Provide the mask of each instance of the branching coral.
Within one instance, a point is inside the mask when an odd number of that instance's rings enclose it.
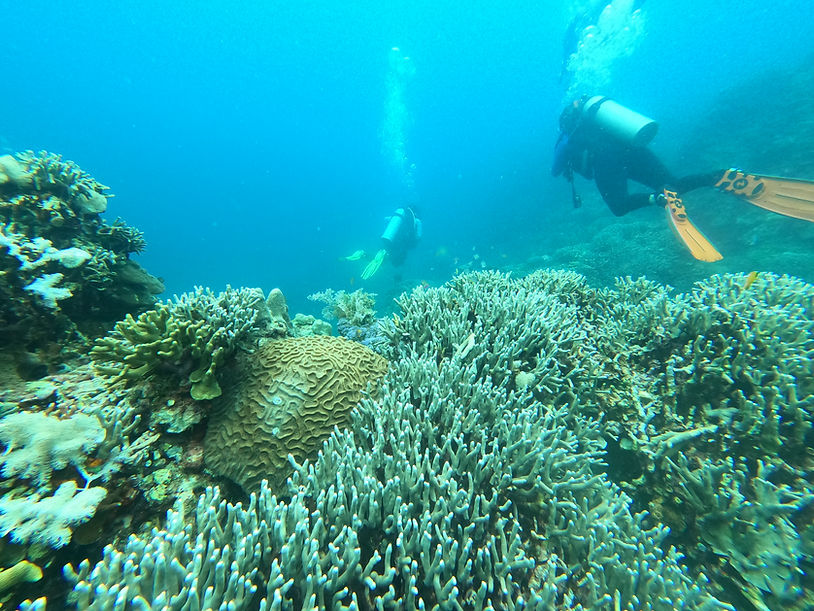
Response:
[[[387,325],[389,369],[378,397],[362,399],[346,430],[335,430],[315,460],[297,464],[285,499],[274,498],[265,486],[251,495],[248,507],[223,503],[214,489],[202,495],[196,516],[186,525],[178,513],[170,513],[166,528],[146,536],[133,536],[123,552],[110,547],[94,571],[88,563],[67,570],[80,608],[103,609],[117,599],[144,609],[166,600],[206,600],[205,606],[251,608],[250,592],[263,596],[260,609],[293,608],[583,609],[588,608],[693,609],[732,609],[714,597],[702,573],[690,580],[675,548],[663,545],[668,529],[631,512],[630,499],[603,474],[602,420],[593,416],[598,394],[585,381],[595,369],[596,347],[588,338],[595,322],[582,309],[599,297],[592,291],[570,296],[573,276],[550,274],[547,287],[483,272],[461,276],[439,289],[419,288],[399,300],[402,312]],[[516,383],[520,373],[533,375],[533,382]],[[589,391],[587,407],[578,395],[583,387]]]
[[[0,306],[0,334],[7,335],[20,342],[39,343],[43,337],[58,337],[77,323],[93,320],[114,320],[129,312],[139,312],[154,302],[153,294],[163,292],[163,285],[128,258],[130,254],[142,250],[145,244],[143,234],[119,220],[108,226],[99,215],[107,206],[106,188],[72,162],[46,152],[36,154],[29,152],[0,158],[0,293],[4,297]]]
[[[61,156],[44,151],[35,154],[32,150],[17,154],[17,158],[23,166],[36,191],[53,193],[69,202],[74,209],[80,212],[93,214],[105,211],[107,195],[104,194],[109,188],[96,181],[91,175],[84,171],[74,162],[67,160],[63,160]]]
[[[262,291],[254,289],[228,289],[216,296],[211,290],[198,287],[192,292],[163,303],[135,318],[129,315],[117,324],[109,335],[99,339],[90,352],[102,372],[130,382],[142,379],[159,369],[187,380],[190,385],[190,395],[196,399],[210,399],[222,394],[216,375],[218,367],[242,344],[251,342],[253,333],[259,333],[258,323],[269,318]]]
[[[763,272],[752,284],[743,274],[715,276],[696,284],[692,292],[653,302],[657,316],[639,315],[640,330],[623,345],[618,362],[625,363],[630,398],[618,397],[633,410],[614,411],[608,394],[597,397],[606,419],[605,432],[613,434],[617,460],[638,467],[617,472],[641,501],[654,504],[694,562],[708,562],[699,551],[699,541],[726,560],[744,592],[755,592],[771,608],[804,608],[802,568],[809,560],[799,551],[814,546],[808,517],[814,490],[810,452],[814,395],[814,324],[809,316],[814,302],[814,288],[798,279]],[[795,502],[770,502],[772,495]],[[751,527],[738,533],[740,523]]]

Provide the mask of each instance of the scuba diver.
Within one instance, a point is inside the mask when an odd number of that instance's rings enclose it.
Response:
[[[387,224],[381,236],[382,246],[362,271],[361,279],[367,279],[371,277],[378,271],[386,257],[396,266],[403,264],[406,258],[407,252],[414,247],[422,236],[422,223],[415,208],[409,206],[398,208],[393,215],[387,218]],[[364,250],[358,250],[344,260],[353,261],[361,259],[365,256]]]
[[[690,222],[679,195],[701,187],[714,187],[740,195],[753,204],[777,213],[814,222],[814,181],[755,175],[732,169],[676,178],[647,146],[659,130],[656,122],[603,96],[583,96],[565,108],[560,117],[560,132],[555,147],[552,176],[564,175],[571,184],[574,207],[579,207],[581,202],[574,185],[574,172],[594,181],[602,197],[614,215],[619,216],[648,205],[665,206],[672,227],[696,259],[710,262],[719,260],[723,257]],[[645,185],[651,192],[629,193],[628,180]]]

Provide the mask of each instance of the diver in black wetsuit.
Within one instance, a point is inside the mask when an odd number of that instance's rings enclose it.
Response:
[[[609,98],[584,96],[565,108],[560,117],[560,133],[556,144],[552,172],[554,176],[564,175],[573,184],[573,171],[595,182],[602,197],[614,215],[621,216],[633,210],[652,204],[665,205],[663,190],[667,187],[680,194],[702,187],[715,185],[724,170],[676,178],[647,146],[657,132],[657,123],[618,104]],[[628,193],[629,179],[648,187],[653,192]],[[580,201],[574,190],[574,205],[578,206]]]

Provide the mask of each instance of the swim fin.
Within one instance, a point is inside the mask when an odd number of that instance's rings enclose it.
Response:
[[[366,254],[364,250],[358,249],[352,253],[352,254],[341,258],[341,260],[350,261],[356,261],[364,258]]]
[[[776,213],[787,216],[814,222],[814,181],[752,174],[748,174],[736,169],[729,169],[724,172],[714,187],[736,194],[744,198],[750,203]]]
[[[665,208],[672,227],[676,234],[687,247],[694,258],[707,262],[714,262],[722,259],[722,256],[693,224],[689,220],[682,201],[678,196],[676,192],[666,189],[662,192],[666,200]]]

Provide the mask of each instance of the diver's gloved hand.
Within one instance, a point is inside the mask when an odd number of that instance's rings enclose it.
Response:
[[[667,199],[664,193],[662,192],[660,193],[652,193],[649,197],[649,201],[651,205],[656,205],[660,207],[663,207],[667,205]]]
[[[373,276],[379,269],[386,256],[387,252],[385,249],[380,249],[373,258],[368,264],[363,271],[361,277],[363,279],[367,279]]]
[[[365,257],[366,254],[364,250],[360,249],[353,252],[352,254],[342,258],[343,260],[350,261],[356,261]]]

